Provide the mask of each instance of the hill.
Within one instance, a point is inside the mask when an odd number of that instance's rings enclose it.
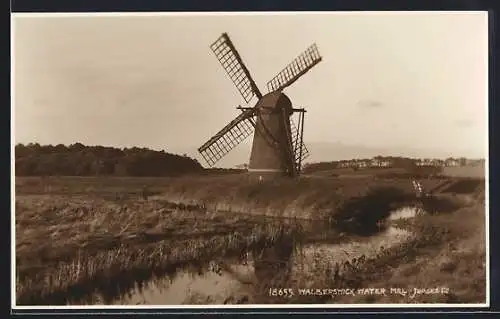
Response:
[[[40,145],[36,143],[31,143],[26,145],[20,144],[15,145],[15,176],[52,176],[56,175],[75,176],[115,175],[120,176],[175,176],[193,173],[204,172],[203,168],[198,161],[189,157],[168,153],[164,151],[157,151],[145,148],[127,148],[121,149],[112,147],[96,146],[88,146],[78,143],[67,146],[60,144],[55,146],[49,145]]]

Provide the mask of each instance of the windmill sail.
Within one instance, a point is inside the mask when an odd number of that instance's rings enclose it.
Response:
[[[253,133],[255,124],[253,119],[254,111],[252,108],[244,111],[204,144],[198,150],[210,167],[212,166],[225,155],[249,136]]]
[[[289,64],[279,73],[272,79],[267,83],[267,87],[269,92],[281,90],[289,86],[309,70],[322,60],[317,47],[315,43],[308,48]]]
[[[236,87],[247,103],[255,96],[260,99],[262,95],[251,76],[248,70],[244,64],[240,56],[229,37],[226,33],[223,33],[210,47]]]

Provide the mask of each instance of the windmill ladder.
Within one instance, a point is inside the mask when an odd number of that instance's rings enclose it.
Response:
[[[295,155],[290,147],[290,146],[293,147],[294,146],[289,144],[293,144],[293,141],[289,131],[286,129],[286,125],[284,125],[285,129],[286,139],[287,142],[285,148],[285,152],[286,152],[288,156],[287,158],[293,163],[288,163],[288,159],[287,161],[287,165],[291,166],[292,172],[292,176],[296,176],[297,170],[295,162]],[[290,122],[290,120],[287,116],[285,109],[282,109],[283,124],[287,123],[286,122],[286,121]]]

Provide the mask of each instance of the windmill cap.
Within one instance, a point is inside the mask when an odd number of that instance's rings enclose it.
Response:
[[[290,99],[283,93],[279,91],[274,91],[263,96],[257,103],[255,107],[257,108],[266,109],[277,109],[286,108],[290,110],[291,113],[292,109],[292,104]]]

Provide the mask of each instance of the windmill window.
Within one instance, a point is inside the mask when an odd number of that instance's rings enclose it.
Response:
[[[220,51],[223,55],[224,56],[229,53],[231,52],[230,48],[226,46],[227,47],[225,47]]]
[[[208,149],[212,155],[211,157],[208,153],[206,153],[209,158],[210,158],[211,162],[215,162],[215,158],[217,157],[214,152],[213,152],[211,148],[209,149]]]
[[[237,82],[242,85],[244,84],[245,76],[245,74],[243,73],[235,73],[235,76],[234,77]]]
[[[230,140],[227,134],[226,133],[223,137],[224,140],[227,144],[228,145],[231,147],[234,145],[232,142],[231,138]]]
[[[226,56],[226,61],[229,63],[231,63],[236,60],[236,58],[233,52],[228,52],[228,54]]]
[[[219,147],[218,143],[215,143],[214,145],[214,149],[216,152],[217,157],[221,151],[220,147]]]
[[[233,133],[233,129],[229,131],[229,133],[233,138],[234,139],[236,140],[237,138]]]
[[[292,71],[294,72],[292,72],[294,76],[298,73],[299,69],[299,67],[297,61],[293,61],[296,63],[293,64],[293,68]]]
[[[239,125],[240,135],[243,135],[246,131],[246,127],[244,123],[242,121]]]
[[[235,59],[237,58],[232,57],[230,64],[231,62],[231,71],[236,70],[236,68],[240,66],[237,60]]]
[[[221,136],[223,137],[219,140],[220,142],[219,141],[219,146],[223,152],[227,152],[228,151],[227,149],[227,145],[223,143],[224,139],[224,136]]]
[[[221,53],[225,50],[224,49],[222,45],[220,45],[215,48],[213,48],[213,50],[216,56],[219,57],[220,57]]]
[[[220,60],[224,67],[227,67],[229,63],[227,62],[229,61],[231,56],[230,55],[227,55],[223,56]]]
[[[241,78],[235,78],[235,82],[237,82],[238,87],[239,85],[240,90],[242,93],[246,93],[246,87],[244,85],[243,80],[242,82]]]
[[[236,127],[235,125],[235,130],[238,134],[239,137],[241,134],[242,134],[240,129],[240,125],[239,123]]]
[[[209,156],[211,155],[207,152],[210,152],[212,156],[215,156],[214,152],[212,150],[212,146],[205,151],[205,152],[207,156]]]
[[[304,56],[302,56],[301,59],[302,65],[304,69],[307,65],[307,63]]]
[[[228,52],[226,53],[220,57],[220,60],[223,65],[224,65],[228,64],[226,63],[229,59],[230,58],[230,54],[228,54]]]
[[[236,67],[236,64],[232,63],[235,61],[233,60],[232,60],[227,63],[227,70],[229,75],[232,76],[234,75],[233,69]]]
[[[299,63],[299,68],[302,69],[305,65],[304,57],[302,56],[299,57],[298,65]]]
[[[217,143],[220,149],[224,152],[226,151],[226,148],[224,143],[223,142],[223,136],[221,136],[221,137],[218,142],[219,143]]]

